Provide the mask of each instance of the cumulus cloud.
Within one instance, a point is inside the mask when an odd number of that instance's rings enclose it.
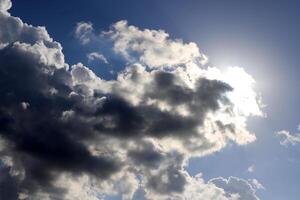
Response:
[[[281,145],[288,147],[290,145],[295,145],[299,143],[300,143],[300,133],[292,134],[288,131],[284,130],[282,130],[275,133],[275,134],[281,137],[283,139],[280,142]],[[300,130],[300,126],[298,126],[298,131]]]
[[[171,40],[165,31],[141,30],[122,21],[112,25],[110,29],[96,36],[91,23],[80,22],[77,26],[74,34],[85,45],[97,37],[111,41],[116,54],[123,57],[128,61],[125,69],[119,72],[115,80],[103,80],[81,63],[70,65],[65,63],[61,45],[51,38],[44,27],[33,27],[6,12],[11,2],[1,0],[0,27],[6,27],[0,30],[0,140],[1,168],[0,185],[7,181],[7,191],[0,190],[0,197],[7,199],[98,199],[110,195],[119,194],[124,199],[131,199],[138,189],[143,190],[147,199],[237,199],[246,193],[227,186],[238,179],[228,178],[228,184],[222,184],[218,181],[205,182],[201,176],[191,177],[186,170],[189,157],[208,155],[221,150],[230,142],[245,145],[255,140],[255,135],[247,130],[246,121],[248,116],[261,116],[259,97],[253,89],[254,79],[240,68],[230,68],[225,72],[215,68],[204,67],[206,58],[194,43],[187,44],[180,40]],[[243,77],[243,84],[239,84],[231,79]],[[246,103],[251,109],[244,109]],[[244,180],[237,180],[245,185]]]
[[[204,63],[206,62],[206,56],[200,53],[200,51],[195,43],[190,43],[186,44],[182,41],[178,39],[174,40],[169,39],[169,35],[162,30],[148,30],[150,29],[141,30],[134,26],[128,26],[127,21],[119,21],[113,25],[111,31],[104,33],[104,34],[110,37],[114,42],[114,48],[115,52],[120,54],[129,60],[135,60],[133,54],[138,54],[139,56],[138,60],[152,68],[162,67],[163,66],[170,67],[176,65],[185,64],[189,62],[194,62],[198,61]]]
[[[92,52],[88,54],[87,53],[87,57],[89,62],[93,61],[98,60],[106,64],[108,64],[108,60],[107,59],[103,54],[96,52]]]
[[[256,190],[258,189],[262,189],[263,187],[257,180],[251,181],[253,180],[248,181],[238,178],[234,177],[230,177],[226,179],[222,177],[221,177],[213,179],[209,181],[214,184],[219,188],[223,188],[227,195],[231,196],[234,194],[238,195],[238,199],[247,200],[257,200],[259,199],[256,194]]]

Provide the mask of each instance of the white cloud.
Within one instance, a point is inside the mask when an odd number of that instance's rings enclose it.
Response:
[[[91,40],[92,35],[94,30],[93,27],[92,23],[80,22],[78,22],[75,31],[75,35],[83,45],[88,44]]]
[[[12,5],[12,4],[11,0],[0,0],[0,11],[3,12],[4,12],[10,9]]]
[[[27,102],[21,102],[21,104],[20,104],[22,109],[25,110],[29,108],[30,104]]]
[[[248,181],[252,186],[253,188],[258,190],[259,189],[265,189],[265,187],[256,179],[249,179]]]
[[[255,171],[255,167],[256,166],[252,165],[248,167],[247,170],[250,174],[251,173]]]
[[[181,40],[177,39],[175,40],[169,39],[169,35],[162,30],[148,30],[150,29],[141,30],[134,26],[128,26],[127,21],[119,21],[113,25],[111,31],[104,34],[107,35],[113,40],[114,44],[114,48],[115,52],[120,54],[130,61],[136,61],[132,53],[140,54],[138,60],[151,68],[168,67],[184,64],[191,62],[206,62],[207,58],[202,54],[196,44],[191,42],[186,44]]]
[[[287,147],[287,146],[291,145],[295,145],[299,143],[300,143],[300,133],[293,134],[292,135],[289,131],[284,130],[276,132],[276,135],[280,136],[283,139],[280,142],[280,144]],[[300,126],[298,126],[298,131],[300,130]]]
[[[65,67],[64,57],[60,43],[53,41],[44,27],[34,27],[22,22],[20,18],[10,16],[10,14],[6,13],[0,12],[0,44],[1,50],[9,44],[12,44],[14,48],[18,49],[19,51],[23,51],[31,54],[40,62],[44,64],[51,65],[57,68],[61,68]],[[8,5],[10,1],[2,1],[0,4],[2,6]]]
[[[256,190],[258,189],[262,189],[264,187],[257,181],[253,181],[249,182],[246,180],[235,177],[230,177],[227,179],[226,179],[222,177],[218,177],[220,178],[215,178],[209,181],[212,183],[216,185],[217,187],[222,188],[223,188],[227,195],[239,194],[238,195],[240,200],[259,200],[259,199],[256,194]],[[253,187],[253,183],[257,184]]]
[[[87,57],[89,62],[93,61],[98,60],[106,64],[108,64],[108,60],[107,59],[103,54],[96,52],[92,52],[88,54],[87,53]]]

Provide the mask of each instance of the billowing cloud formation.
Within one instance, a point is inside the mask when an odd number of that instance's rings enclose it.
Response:
[[[120,21],[113,25],[111,30],[103,34],[109,36],[114,42],[114,51],[120,54],[129,60],[136,60],[136,54],[138,54],[138,61],[143,63],[152,68],[158,68],[162,66],[169,67],[180,64],[185,64],[189,62],[196,62],[205,63],[207,59],[205,55],[201,54],[196,44],[192,43],[185,44],[180,40],[172,40],[168,38],[170,36],[162,30],[158,30],[160,31],[145,29],[147,30],[140,30],[136,27],[132,26],[128,26],[127,21]]]
[[[295,134],[291,134],[290,132],[285,130],[281,130],[281,131],[276,132],[276,135],[280,136],[282,139],[280,142],[280,144],[287,147],[287,146],[291,145],[295,145],[299,143],[300,143],[300,133]],[[298,131],[300,130],[300,126],[298,126]]]
[[[119,194],[124,199],[131,199],[138,189],[143,189],[146,199],[237,199],[243,194],[211,182],[205,183],[201,176],[191,177],[185,169],[188,159],[193,156],[203,156],[222,150],[230,141],[242,145],[255,141],[255,135],[246,129],[246,117],[261,115],[259,100],[253,89],[254,79],[242,69],[235,67],[223,72],[216,68],[204,68],[205,57],[194,43],[185,44],[180,40],[171,40],[164,31],[141,30],[122,21],[112,25],[111,30],[95,35],[91,24],[79,23],[76,29],[76,35],[84,45],[98,37],[111,41],[116,54],[127,60],[128,66],[120,72],[115,80],[103,80],[81,63],[71,66],[65,63],[61,45],[51,38],[44,27],[32,27],[6,12],[11,2],[2,0],[0,16],[0,107],[1,169],[0,186],[5,182],[9,192],[0,192],[7,200],[14,199],[98,199],[106,196]],[[254,188],[244,187],[252,193]],[[236,78],[243,77],[242,82]]]

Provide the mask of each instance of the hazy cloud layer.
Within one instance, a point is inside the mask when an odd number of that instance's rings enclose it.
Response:
[[[146,199],[243,199],[244,195],[256,197],[255,190],[260,188],[250,187],[245,180],[232,178],[205,182],[201,176],[191,177],[185,169],[188,159],[193,156],[204,156],[221,150],[230,142],[245,145],[255,140],[255,135],[247,130],[246,121],[248,116],[262,116],[259,99],[253,88],[254,79],[242,69],[235,67],[223,72],[216,68],[204,67],[207,59],[199,50],[195,43],[185,43],[180,40],[173,40],[162,30],[141,30],[122,21],[115,23],[109,30],[96,35],[91,23],[80,22],[75,29],[75,36],[85,45],[94,40],[107,40],[111,42],[114,53],[121,56],[129,62],[125,69],[119,72],[115,80],[103,80],[81,63],[70,66],[65,63],[61,45],[51,38],[44,27],[36,27],[23,23],[20,18],[13,17],[7,12],[12,2],[1,0],[0,5],[0,124],[0,151],[1,157],[0,186],[5,183],[5,191],[0,188],[0,197],[11,199],[100,199],[108,195],[121,195],[123,199],[131,199],[138,189],[143,189]],[[246,187],[231,186],[235,181],[243,183]],[[237,76],[243,79],[235,82]]]

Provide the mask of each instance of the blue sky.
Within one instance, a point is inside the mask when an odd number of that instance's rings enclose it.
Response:
[[[300,171],[300,144],[286,146],[280,145],[280,138],[274,133],[285,128],[295,134],[297,126],[300,122],[299,106],[300,96],[298,92],[300,68],[300,58],[298,54],[300,50],[299,27],[298,21],[300,17],[299,8],[299,2],[290,0],[286,1],[234,1],[230,0],[222,1],[182,0],[148,1],[135,0],[127,1],[121,0],[101,1],[97,0],[79,1],[64,1],[54,0],[48,1],[32,0],[20,1],[14,0],[10,13],[21,18],[24,22],[36,26],[40,25],[45,26],[52,38],[62,44],[66,62],[70,64],[81,62],[91,68],[96,74],[105,79],[113,78],[109,72],[112,68],[119,71],[123,66],[121,61],[115,60],[109,66],[99,66],[99,62],[87,62],[86,53],[99,50],[98,44],[82,46],[75,36],[74,31],[78,22],[88,22],[92,23],[96,32],[105,31],[114,23],[120,20],[127,20],[129,24],[144,29],[162,29],[169,33],[172,39],[180,38],[185,42],[195,42],[203,53],[209,57],[209,65],[224,68],[231,66],[238,66],[243,68],[254,77],[256,84],[256,89],[262,96],[262,100],[266,107],[262,109],[267,116],[263,118],[251,117],[248,122],[248,129],[256,134],[257,139],[252,143],[245,145],[230,144],[219,152],[204,157],[190,159],[188,170],[192,176],[200,172],[206,181],[219,176],[226,177],[232,176],[247,179],[257,179],[266,188],[257,191],[257,195],[262,199],[283,200],[297,200],[300,195],[299,187]],[[253,172],[246,171],[251,165],[255,166]]]

